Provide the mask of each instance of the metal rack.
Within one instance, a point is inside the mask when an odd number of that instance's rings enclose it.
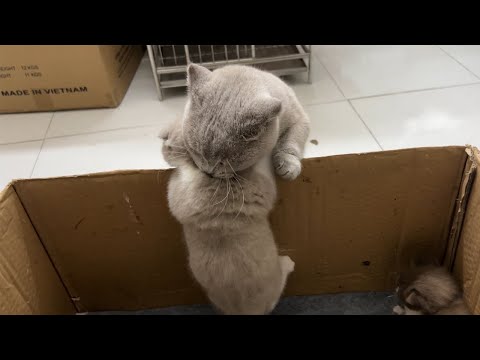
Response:
[[[279,76],[291,75],[296,73],[307,72],[308,76],[308,83],[310,81],[311,45],[147,45],[148,52],[159,98],[163,100],[163,89],[168,88],[186,86],[186,68],[190,62],[200,64],[210,69],[214,69],[229,64],[248,64],[271,72]]]

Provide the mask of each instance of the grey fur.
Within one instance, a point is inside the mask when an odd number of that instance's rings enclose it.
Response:
[[[178,167],[169,181],[168,197],[171,213],[182,223],[189,256],[189,264],[194,277],[201,285],[214,305],[224,314],[265,314],[271,312],[280,298],[289,274],[294,270],[294,262],[287,256],[280,257],[267,219],[276,199],[276,188],[274,170],[285,179],[295,179],[301,171],[301,160],[309,129],[309,120],[291,89],[278,78],[268,73],[247,66],[227,66],[212,72],[198,65],[190,65],[188,69],[189,98],[182,121],[173,124],[160,135],[165,141],[162,149],[165,159],[173,166]]]
[[[183,122],[183,133],[185,145],[195,163],[202,170],[215,176],[231,176],[233,170],[226,166],[227,160],[235,171],[243,170],[255,164],[263,155],[265,144],[270,142],[271,135],[277,136],[273,153],[273,163],[277,174],[287,180],[294,180],[301,172],[301,161],[309,132],[309,119],[292,90],[276,76],[251,67],[235,65],[223,67],[212,72],[198,65],[191,65],[188,69],[189,98],[185,111]],[[276,122],[278,126],[278,134],[271,133]]]

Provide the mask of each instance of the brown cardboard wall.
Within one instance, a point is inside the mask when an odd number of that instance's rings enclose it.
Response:
[[[409,261],[409,257],[414,249],[434,254],[436,258],[441,259],[446,247],[451,218],[466,158],[463,148],[421,148],[357,155],[338,156],[306,160],[303,172],[298,181],[291,183],[279,182],[279,202],[272,216],[272,223],[276,239],[283,253],[290,255],[296,262],[295,271],[289,279],[288,294],[304,294],[349,291],[365,291],[393,289],[397,270]]]
[[[16,186],[44,242],[72,297],[77,298],[76,305],[80,311],[90,310],[131,309],[187,303],[191,301],[202,301],[201,294],[194,285],[185,265],[185,256],[180,225],[170,216],[166,202],[166,183],[169,172],[141,171],[70,178],[63,178],[18,182]]]
[[[455,261],[454,272],[463,284],[466,301],[471,311],[476,314],[480,314],[480,179],[478,173],[478,164],[480,164],[480,155],[477,149],[472,149],[472,160],[477,172],[472,187],[463,224],[462,231]]]
[[[13,188],[9,186],[0,196],[0,314],[73,314],[75,310],[73,304],[52,265]]]
[[[296,263],[296,268],[288,283],[287,294],[315,294],[331,292],[384,290],[393,288],[396,272],[403,260],[402,250],[414,244],[419,248],[432,250],[440,259],[446,247],[451,219],[467,156],[463,147],[400,150],[357,155],[346,155],[304,160],[304,172],[294,183],[279,182],[279,200],[271,219],[276,238],[282,253],[289,254]],[[204,299],[187,270],[185,249],[181,237],[181,227],[169,213],[166,198],[166,186],[170,171],[132,171],[66,178],[18,181],[15,187],[54,263],[73,297],[78,297],[78,309],[91,311],[137,309],[198,302]]]

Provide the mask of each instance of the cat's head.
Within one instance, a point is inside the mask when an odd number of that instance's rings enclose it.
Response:
[[[249,73],[253,69],[243,66],[226,66],[213,72],[199,65],[190,64],[187,71],[187,79],[189,94],[189,99],[186,108],[183,124],[183,133],[184,143],[192,159],[198,168],[211,176],[220,178],[232,176],[234,171],[241,171],[254,165],[258,160],[271,152],[278,138],[278,122],[277,118],[281,110],[281,102],[267,93],[262,87]]]

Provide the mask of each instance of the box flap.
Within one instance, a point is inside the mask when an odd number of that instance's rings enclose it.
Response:
[[[480,162],[480,154],[477,148],[468,148],[470,154],[470,158],[467,164],[468,170],[466,174],[470,174],[470,194],[467,198],[466,209],[461,230],[461,234],[455,259],[454,268],[454,273],[463,283],[465,298],[470,309],[476,314],[480,314],[480,181],[477,173]]]
[[[27,215],[12,186],[8,186],[0,195],[0,314],[73,314],[75,309],[58,275],[54,269]]]
[[[282,253],[290,255],[296,263],[295,271],[289,280],[286,293],[290,295],[317,294],[330,292],[384,290],[393,289],[398,267],[405,259],[404,249],[413,244],[422,249],[428,249],[440,259],[445,252],[452,218],[467,156],[464,147],[414,149],[305,159],[302,175],[294,182],[279,182],[279,199],[271,218],[273,230]],[[201,302],[204,298],[187,270],[185,248],[182,240],[181,227],[169,213],[166,196],[166,186],[171,170],[160,171],[131,171],[52,179],[35,179],[16,182],[16,189],[51,258],[80,309],[91,311],[140,309]]]

